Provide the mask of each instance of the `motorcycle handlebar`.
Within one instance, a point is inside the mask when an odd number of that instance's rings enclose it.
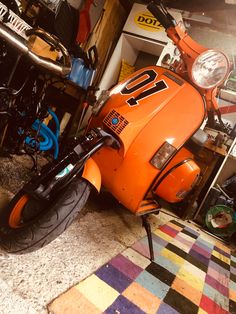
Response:
[[[63,58],[63,63],[57,62],[50,59],[38,55],[31,50],[27,45],[27,41],[20,36],[16,33],[6,26],[0,20],[0,37],[11,45],[12,47],[16,49],[21,53],[29,57],[34,64],[52,72],[57,75],[64,77],[71,71],[71,64],[70,57],[68,53],[66,48],[61,44],[57,38],[50,34],[40,29],[32,29],[28,31],[29,36],[34,34],[39,37],[46,41],[50,46],[54,48],[59,49],[62,54]]]
[[[147,8],[153,15],[162,25],[165,29],[169,29],[167,28],[174,26],[173,23],[173,21],[165,14],[161,11],[154,1],[151,1],[147,6]]]

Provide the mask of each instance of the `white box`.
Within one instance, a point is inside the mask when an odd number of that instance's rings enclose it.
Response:
[[[131,11],[124,26],[123,31],[126,32],[147,38],[152,39],[166,43],[169,40],[165,32],[164,28],[150,12],[145,5],[135,3],[133,6]],[[169,10],[169,13],[175,18],[177,22],[182,21],[182,17],[180,13]]]
[[[119,40],[104,73],[99,86],[100,90],[108,89],[117,83],[122,59],[126,60],[130,65],[134,65],[140,51],[159,57],[157,65],[161,65],[161,60],[166,53],[172,53],[175,47],[167,36],[164,28],[160,24],[152,15],[148,10],[145,5],[135,3],[128,17]],[[180,12],[174,12],[170,10],[170,12],[178,22],[183,20]],[[144,21],[145,17],[147,21]]]

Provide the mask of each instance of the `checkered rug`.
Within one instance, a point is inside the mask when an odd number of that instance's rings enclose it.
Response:
[[[186,314],[205,313],[219,314],[236,313],[236,253],[231,254],[230,249],[220,242],[207,235],[199,233],[195,230],[176,221],[171,221],[153,232],[155,261],[150,263],[148,245],[146,237],[135,243],[133,247],[116,256],[90,276],[58,298],[48,307],[52,314],[77,314],[81,313],[86,314],[104,313],[109,314],[141,314],[146,313],[171,314],[182,313]]]

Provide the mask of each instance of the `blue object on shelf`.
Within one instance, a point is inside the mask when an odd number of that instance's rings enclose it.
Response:
[[[83,88],[86,89],[88,88],[90,84],[95,70],[91,68],[91,69],[87,67],[86,66],[83,59],[79,58],[73,58],[72,61],[72,67],[71,71],[68,76],[68,79]]]

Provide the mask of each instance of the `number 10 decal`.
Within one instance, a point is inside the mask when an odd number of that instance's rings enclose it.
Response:
[[[127,82],[126,86],[119,92],[124,95],[129,95],[144,87],[155,80],[158,74],[153,70],[152,69],[148,69],[139,74]],[[151,88],[142,91],[138,96],[129,98],[126,102],[131,106],[135,106],[139,104],[139,101],[145,98],[168,88],[168,86],[163,79],[159,81],[155,82]],[[139,80],[139,83],[136,84],[130,88],[126,87],[137,80]],[[145,78],[140,82],[140,80],[142,77]]]

